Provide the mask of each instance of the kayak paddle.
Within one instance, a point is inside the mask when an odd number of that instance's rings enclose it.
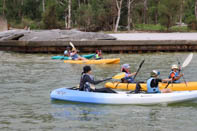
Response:
[[[77,50],[76,49],[72,42],[69,43],[73,50]]]
[[[182,65],[182,69],[188,65],[191,61],[193,57],[193,53],[189,53],[191,54],[189,55],[188,56],[185,60]],[[183,79],[185,84],[186,84],[187,87],[187,84],[185,80],[184,76],[182,76]],[[180,62],[178,58],[177,59],[179,67],[180,66]],[[181,71],[181,70],[180,69],[180,71]]]
[[[142,66],[145,61],[145,58],[140,64],[134,77],[133,79],[134,81],[136,77],[139,72],[139,70],[140,70]]]

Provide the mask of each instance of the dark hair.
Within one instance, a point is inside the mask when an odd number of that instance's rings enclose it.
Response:
[[[90,70],[91,72],[91,67],[89,66],[85,66],[84,65],[82,74],[85,73],[89,72]]]
[[[124,69],[124,68],[120,71],[127,73],[129,72]]]

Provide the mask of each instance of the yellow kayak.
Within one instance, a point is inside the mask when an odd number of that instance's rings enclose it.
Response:
[[[79,64],[116,64],[120,63],[120,58],[115,58],[113,59],[107,59],[93,60],[65,60],[64,63]]]
[[[197,90],[197,82],[187,82],[187,86],[185,83],[172,83],[168,85],[168,89],[169,88],[173,91],[186,91]],[[117,89],[124,90],[135,90],[136,84],[134,83],[128,83],[112,82],[108,82],[104,85],[106,86],[104,87]],[[159,83],[159,87],[160,89],[164,89],[166,87],[167,83]],[[146,83],[141,83],[142,90],[146,91],[147,90]]]

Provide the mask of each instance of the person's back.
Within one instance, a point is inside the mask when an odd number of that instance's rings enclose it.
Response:
[[[167,88],[160,90],[159,87],[159,82],[170,81],[172,80],[170,79],[163,79],[163,80],[157,77],[160,75],[160,72],[156,71],[158,70],[154,70],[151,72],[151,76],[147,81],[147,93],[168,93],[173,92],[171,90]]]

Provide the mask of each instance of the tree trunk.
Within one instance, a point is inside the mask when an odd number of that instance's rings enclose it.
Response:
[[[132,20],[131,13],[131,4],[135,1],[133,0],[129,0],[127,1],[128,7],[128,31],[132,30],[131,29]]]
[[[197,21],[197,0],[195,2],[195,15]]]
[[[147,1],[149,0],[144,0],[144,24],[147,24],[147,10],[148,12]]]
[[[68,29],[72,28],[71,27],[71,4],[72,4],[71,0],[69,0],[68,7]]]
[[[43,12],[45,12],[45,0],[42,0]]]
[[[78,0],[78,5],[80,8],[80,0]]]
[[[158,10],[159,1],[161,0],[156,0],[156,6],[155,17],[154,24],[157,25],[158,23],[158,13],[159,15]]]
[[[180,11],[179,24],[180,27],[182,25],[182,21],[183,11],[183,6],[184,2],[183,4],[184,0],[181,0]]]
[[[3,11],[2,9],[3,13],[2,13],[4,17],[5,15],[5,11],[6,7],[5,0],[3,2]]]
[[[117,10],[118,8],[118,14],[116,22],[116,26],[115,27],[114,32],[117,32],[119,24],[120,18],[121,13],[122,3],[123,0],[118,1],[120,0],[116,0]]]

